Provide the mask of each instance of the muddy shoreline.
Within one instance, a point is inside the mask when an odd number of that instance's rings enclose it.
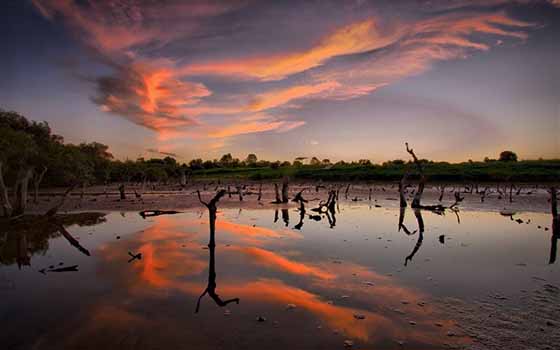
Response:
[[[61,208],[61,212],[80,211],[136,211],[152,209],[168,209],[183,210],[202,207],[195,192],[200,190],[202,197],[212,197],[218,188],[228,188],[228,184],[222,185],[203,183],[194,183],[182,190],[175,185],[162,186],[142,191],[141,186],[126,186],[126,200],[120,200],[117,185],[109,187],[99,186],[89,187],[82,193],[81,189],[74,190]],[[439,187],[428,185],[422,199],[422,204],[436,204],[449,205],[453,203],[454,191],[459,191],[464,198],[458,207],[462,210],[475,210],[517,212],[550,212],[549,194],[543,185],[536,188],[534,184],[517,193],[513,191],[510,202],[510,194],[503,189],[501,195],[493,186],[482,202],[482,195],[477,193],[465,193],[463,184],[447,185],[441,203],[439,199],[441,192]],[[317,189],[317,183],[290,183],[289,192],[290,199],[305,187],[304,197],[313,204],[328,198],[328,188],[339,188],[339,202],[345,202],[376,205],[383,207],[394,208],[399,206],[399,193],[395,183],[377,184],[353,183],[346,194],[347,183],[335,183],[323,184]],[[261,200],[258,200],[258,194],[261,183],[255,182],[244,185],[243,200],[240,201],[235,185],[230,185],[230,193],[220,201],[220,207],[259,208],[289,207],[297,205],[291,202],[279,205],[270,203],[274,200],[274,182],[262,182]],[[45,212],[54,205],[65,189],[61,188],[47,188],[40,191],[37,204],[30,198],[27,213],[38,214]],[[407,197],[411,200],[414,186],[408,188]]]

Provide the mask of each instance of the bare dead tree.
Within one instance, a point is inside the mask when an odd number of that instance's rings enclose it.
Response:
[[[437,186],[440,191],[440,195],[438,199],[438,200],[440,203],[443,199],[443,197],[445,193],[446,185],[444,184]]]
[[[121,184],[118,188],[120,195],[120,200],[126,200],[125,185],[123,184],[125,183]]]
[[[337,198],[336,192],[335,190],[331,190],[330,192],[329,190],[329,195],[327,201],[320,201],[318,205],[319,206],[310,210],[320,213],[326,213],[330,211],[334,212],[336,204]]]
[[[35,172],[33,177],[34,193],[34,203],[37,204],[38,202],[39,192],[39,188],[40,184],[42,181],[44,176],[47,171],[47,167],[43,167],[43,169],[39,172]]]
[[[494,192],[488,187],[485,187],[484,189],[478,192],[480,195],[481,202],[484,202],[487,196],[488,196]]]
[[[418,185],[418,188],[414,196],[411,206],[413,208],[421,208],[421,199],[424,189],[426,181],[427,180],[424,174],[424,171],[421,163],[415,154],[412,148],[409,148],[407,141],[405,144],[407,152],[412,156],[415,165],[416,165],[420,178]]]
[[[417,190],[414,195],[411,207],[415,209],[424,209],[429,210],[437,214],[442,215],[447,208],[441,204],[433,205],[422,205],[421,200],[427,179],[425,175],[423,167],[421,163],[415,154],[412,148],[409,148],[408,143],[405,143],[406,148],[407,152],[411,155],[415,164],[420,177]]]
[[[236,185],[237,193],[238,193],[239,201],[243,201],[243,190],[241,185]]]
[[[352,184],[348,184],[345,190],[344,196],[345,194],[345,199],[348,199],[348,195],[351,185]]]
[[[278,204],[282,203],[282,200],[280,196],[279,188],[277,183],[274,183],[275,191],[275,201],[274,201],[271,203]]]
[[[303,198],[303,191],[304,193],[307,189],[308,188],[304,188],[298,192],[294,197],[292,200],[292,201],[297,203],[301,205],[308,202],[308,201]]]
[[[288,192],[288,188],[289,178],[288,176],[284,176],[282,182],[282,203],[288,203],[289,199]]]
[[[464,197],[461,197],[459,190],[454,193],[455,202],[451,205],[450,204],[449,209],[452,209],[459,205],[464,199]]]

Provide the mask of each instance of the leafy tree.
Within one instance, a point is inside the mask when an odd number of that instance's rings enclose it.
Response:
[[[321,163],[317,157],[312,157],[310,161],[310,165],[315,166],[317,166],[321,164]]]
[[[372,164],[370,160],[368,159],[360,159],[358,162],[359,165],[366,166],[371,166]]]
[[[501,152],[499,156],[499,161],[508,162],[517,162],[518,158],[517,154],[511,151],[506,150],[506,151]]]
[[[257,156],[254,154],[249,154],[245,160],[246,165],[251,166],[255,166],[257,162]]]
[[[195,159],[194,159],[189,162],[189,166],[192,170],[196,170],[203,169],[203,160],[199,158]]]
[[[38,152],[36,144],[31,135],[19,130],[15,130],[3,124],[0,128],[0,201],[2,205],[2,215],[8,217],[15,215],[23,214],[27,200],[27,188],[32,168],[32,164],[31,160],[35,158]],[[11,183],[14,188],[14,192],[17,194],[15,203],[13,207],[8,195],[8,188]]]
[[[219,164],[224,167],[227,167],[231,165],[233,161],[233,158],[231,154],[229,153],[227,153],[222,156],[219,161]]]

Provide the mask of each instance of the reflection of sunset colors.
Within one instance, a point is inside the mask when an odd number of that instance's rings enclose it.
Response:
[[[293,304],[311,314],[332,329],[338,330],[347,336],[364,341],[373,341],[391,337],[432,344],[437,340],[433,327],[434,319],[438,319],[437,309],[430,305],[412,308],[406,312],[418,323],[417,329],[404,330],[406,320],[394,318],[392,309],[401,306],[401,301],[406,300],[412,304],[425,300],[426,296],[412,289],[398,285],[393,278],[379,274],[363,266],[349,262],[337,264],[327,261],[312,264],[287,258],[283,253],[252,246],[252,242],[273,244],[281,238],[293,239],[292,243],[299,241],[300,235],[287,236],[268,228],[233,223],[225,220],[220,216],[216,223],[218,238],[227,232],[233,235],[234,242],[227,246],[217,244],[217,293],[229,297],[240,297],[244,306],[262,303],[284,307],[288,304]],[[195,298],[204,290],[208,251],[201,248],[208,237],[197,220],[180,216],[155,217],[153,225],[129,239],[106,246],[101,250],[102,255],[111,262],[123,248],[144,253],[142,260],[135,262],[133,269],[136,273],[126,278],[125,288],[135,297],[166,296],[170,292],[180,293]],[[302,281],[312,292],[300,287],[292,286],[277,278],[263,278],[259,276],[269,270],[283,273],[287,276],[307,277]],[[323,295],[339,295],[346,294],[351,296],[349,305],[368,305],[360,307],[340,305],[341,301],[335,298],[334,303]],[[236,267],[252,273],[241,278],[229,267],[244,264]],[[356,320],[355,314],[365,315],[365,320]],[[183,232],[200,232],[195,236]],[[298,256],[297,252],[291,251],[289,256]],[[448,325],[449,321],[441,320],[440,323]],[[372,285],[365,285],[363,281],[370,281]],[[192,242],[193,237],[198,243]]]
[[[402,157],[393,143],[412,132],[427,158],[449,160],[481,159],[509,147],[524,157],[557,157],[557,114],[558,86],[553,76],[559,49],[552,39],[558,36],[560,10],[557,1],[454,1],[451,6],[448,1],[356,1],[348,4],[330,0],[317,3],[294,1],[168,1],[161,3],[146,1],[122,1],[32,0],[32,5],[7,19],[26,23],[24,30],[14,30],[15,40],[9,42],[6,52],[21,52],[13,65],[0,66],[9,83],[20,88],[16,94],[0,90],[0,99],[32,119],[46,119],[74,140],[99,140],[112,146],[114,154],[134,158],[150,149],[164,149],[185,158],[214,157],[230,151],[240,157],[259,148],[260,158],[291,159],[302,155],[301,147],[311,140],[328,146],[311,150],[320,158],[374,158],[378,161]],[[466,150],[460,155],[446,152],[453,143],[461,143]],[[28,42],[32,37],[44,43],[45,50],[38,50]],[[47,108],[35,101],[37,95],[53,104]],[[333,137],[342,127],[349,133],[339,140]],[[119,138],[124,130],[132,136],[126,144]],[[114,127],[120,131],[111,136],[101,131]],[[73,129],[67,122],[95,127]],[[498,95],[480,103],[485,92]],[[512,101],[518,101],[524,107],[520,111]],[[60,73],[61,65],[69,74]],[[475,136],[480,142],[470,142]]]
[[[251,258],[256,264],[270,268],[280,270],[287,273],[298,275],[304,275],[309,276],[323,280],[336,278],[336,276],[321,269],[298,262],[292,261],[278,254],[260,248],[252,247],[238,247],[233,249],[235,249]]]

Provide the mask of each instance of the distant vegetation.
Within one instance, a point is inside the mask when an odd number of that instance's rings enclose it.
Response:
[[[349,163],[342,161],[332,164],[329,159],[298,158],[293,161],[260,161],[254,153],[241,160],[228,153],[215,160],[194,159],[187,163],[181,163],[172,157],[130,160],[115,160],[106,145],[95,142],[76,145],[65,143],[63,137],[53,134],[47,123],[30,121],[17,113],[0,110],[0,190],[6,188],[6,194],[0,193],[0,204],[8,191],[15,192],[41,186],[68,186],[76,183],[87,185],[127,182],[158,182],[163,183],[184,181],[187,177],[204,178],[241,178],[254,180],[279,178],[285,175],[298,179],[323,180],[327,181],[346,180],[391,181],[400,179],[405,172],[414,168],[409,161],[395,160],[375,165],[367,159]],[[560,177],[560,160],[532,160],[518,161],[516,153],[504,150],[497,160],[487,159],[482,162],[447,163],[421,160],[425,165],[425,171],[432,181],[464,181],[468,182],[501,181],[523,182],[538,181],[557,181]]]

